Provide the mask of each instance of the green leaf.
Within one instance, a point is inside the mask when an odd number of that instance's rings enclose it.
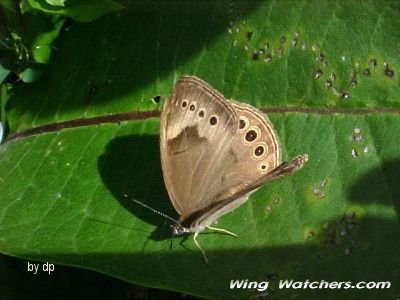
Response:
[[[54,48],[54,42],[58,35],[64,23],[64,19],[57,16],[52,16],[40,15],[25,6],[21,8],[16,4],[10,10],[8,6],[0,7],[0,16],[1,20],[0,25],[0,81],[1,83],[10,72],[17,74],[20,79],[25,82],[31,82],[37,79],[41,74],[44,64],[48,63]]]
[[[36,14],[28,13],[24,15],[24,20],[26,24],[30,29],[29,33],[29,37],[31,41],[31,50],[34,61],[38,64],[45,64],[49,63],[52,53],[57,50],[55,45],[55,41],[59,35],[62,28],[65,22],[64,18],[57,16],[49,16],[41,15],[39,18]]]
[[[21,19],[19,8],[16,4],[9,0],[0,3],[0,66],[4,69],[15,71],[19,71],[27,65],[29,60],[29,52],[23,32],[24,31]]]
[[[4,68],[0,65],[0,85],[8,75],[10,72],[10,71]]]
[[[400,193],[398,178],[400,167],[400,87],[399,83],[400,11],[398,5],[388,2],[275,1],[253,2],[158,2],[126,1],[124,10],[117,15],[108,15],[92,23],[75,23],[64,32],[54,61],[40,79],[28,85],[16,85],[9,100],[7,113],[11,135],[19,133],[19,137],[0,145],[0,249],[3,254],[93,270],[130,282],[210,298],[250,298],[264,292],[247,289],[230,289],[230,280],[245,279],[270,282],[267,292],[277,298],[332,299],[395,299],[400,295],[398,266]],[[175,238],[171,251],[169,221],[129,200],[133,198],[178,219],[165,190],[159,158],[159,98],[163,100],[170,94],[174,82],[181,74],[193,74],[208,82],[227,97],[251,104],[267,112],[279,135],[285,161],[301,153],[309,153],[310,160],[303,169],[287,178],[267,184],[251,195],[249,201],[236,210],[219,219],[217,226],[238,234],[239,238],[215,234],[200,234],[198,240],[208,256],[210,264],[206,265],[191,239]],[[390,281],[390,289],[278,289],[279,280],[300,281]],[[132,112],[113,118],[109,114]]]
[[[46,0],[47,3],[54,6],[65,6],[65,0]]]
[[[86,22],[90,22],[108,13],[117,11],[123,8],[119,3],[111,0],[100,0],[96,1],[88,0],[71,0],[65,3],[65,5],[50,3],[46,0],[28,0],[29,3],[33,8],[38,9],[47,13],[58,14],[69,17],[77,21]],[[58,2],[65,2],[63,1],[55,1]]]

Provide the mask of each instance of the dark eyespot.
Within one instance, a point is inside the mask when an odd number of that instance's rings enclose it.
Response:
[[[209,121],[211,123],[209,124],[213,126],[217,124],[217,117],[213,116],[212,116]]]
[[[201,117],[204,117],[205,115],[205,114],[204,110],[200,110],[198,114],[200,118]]]
[[[257,137],[257,132],[254,130],[251,130],[247,131],[247,132],[245,136],[246,141],[250,142],[254,141]]]
[[[262,173],[266,173],[269,167],[269,164],[266,162],[263,163],[259,166],[260,170]]]
[[[182,108],[186,108],[188,104],[189,103],[185,100],[181,102],[183,103],[181,104]]]
[[[191,110],[189,111],[194,111],[195,109],[195,105],[193,104],[191,104],[189,108]]]
[[[242,129],[246,126],[246,122],[242,119],[240,119],[239,124],[239,129]]]
[[[254,152],[255,156],[259,156],[258,157],[263,155],[265,151],[264,147],[263,146],[259,146],[255,148]]]

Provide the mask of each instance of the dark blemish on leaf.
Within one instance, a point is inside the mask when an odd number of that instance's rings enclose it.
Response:
[[[325,197],[325,195],[319,187],[314,187],[313,191],[313,195],[320,199]]]
[[[253,53],[252,58],[254,60],[258,60],[259,56],[259,55],[257,51]]]
[[[319,69],[313,72],[313,76],[315,79],[319,79],[323,74],[323,71]]]
[[[341,92],[340,97],[340,98],[344,100],[348,100],[350,98],[350,94],[346,92]]]
[[[354,70],[352,70],[351,75],[350,86],[350,87],[354,87],[353,88],[357,86],[358,83],[356,78],[357,76],[357,72]]]
[[[324,87],[327,89],[330,89],[332,86],[332,82],[330,80],[326,80],[324,83]]]
[[[280,198],[279,197],[275,197],[273,200],[273,204],[279,204],[280,202]]]
[[[365,76],[369,77],[371,73],[370,74],[370,70],[371,69],[367,68],[363,70],[362,75]]]
[[[275,54],[276,52],[276,55],[281,56],[283,55],[283,49],[284,48],[280,47],[276,50]]]
[[[392,78],[394,75],[394,71],[389,68],[389,65],[386,61],[384,64],[384,73],[387,77]]]
[[[161,100],[161,96],[157,95],[158,96],[153,97],[153,99],[152,99],[155,104],[158,104],[160,101]]]
[[[315,51],[320,50],[320,48],[318,44],[313,44],[311,48],[313,52],[314,51],[315,53]]]
[[[328,179],[324,178],[326,179],[322,180],[320,185],[322,188],[326,186],[328,182]]]
[[[325,59],[325,55],[321,52],[320,52],[316,59],[318,60],[316,61],[323,62]]]
[[[353,135],[351,136],[351,140],[355,142],[359,142],[357,143],[363,142],[363,138],[361,134],[361,130],[359,128],[355,128],[354,131]]]
[[[314,238],[315,234],[315,232],[313,231],[309,231],[307,234],[307,240],[310,240]]]
[[[342,243],[341,239],[338,237],[337,230],[334,228],[329,228],[327,232],[327,238],[323,243],[326,247],[332,246],[334,247]]]
[[[260,48],[257,50],[257,53],[260,55],[264,55],[265,52],[264,49]]]
[[[359,158],[358,153],[354,148],[351,150],[351,155],[353,159],[355,159]]]
[[[354,133],[352,137],[352,140],[355,142],[363,142],[363,139],[361,134],[358,134]]]
[[[321,198],[325,197],[323,190],[327,184],[328,180],[326,178],[321,181],[321,182],[318,186],[314,187],[313,191],[313,195],[317,197],[317,198]]]
[[[335,96],[340,97],[341,96],[341,92],[335,87],[334,86],[332,90]]]
[[[350,98],[350,94],[346,92],[338,90],[338,89],[334,87],[332,90],[335,95],[336,96],[342,99],[343,100],[348,100]]]
[[[356,79],[354,78],[352,78],[350,82],[350,87],[354,88],[355,87],[356,87],[358,83]]]
[[[271,61],[272,59],[271,55],[266,55],[266,57],[264,59],[265,62],[267,63]]]
[[[247,37],[248,41],[250,41],[253,35],[253,32],[249,31],[246,33],[246,39]]]

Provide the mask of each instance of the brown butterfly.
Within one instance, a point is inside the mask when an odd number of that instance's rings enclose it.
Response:
[[[177,82],[170,97],[166,98],[161,115],[160,140],[161,160],[164,180],[171,202],[181,218],[172,226],[174,234],[194,233],[194,242],[202,252],[207,263],[207,256],[196,240],[198,233],[206,228],[237,236],[226,230],[209,226],[219,217],[233,210],[245,202],[250,194],[265,183],[290,174],[301,168],[308,159],[308,155],[300,155],[288,162],[281,164],[281,148],[275,131],[271,123],[265,115],[254,107],[226,99],[217,91],[200,79],[193,76],[182,76]]]
[[[180,216],[179,220],[172,226],[174,234],[194,233],[194,242],[201,251],[207,263],[207,256],[196,240],[198,233],[206,228],[236,236],[227,230],[211,227],[212,223],[221,216],[233,210],[245,202],[250,194],[265,183],[290,174],[301,168],[308,159],[308,155],[300,155],[288,162],[281,164],[281,150],[276,133],[271,123],[264,114],[252,106],[225,99],[221,94],[199,78],[192,76],[182,76],[175,85],[171,96],[166,99],[161,116],[160,143],[162,169],[166,187],[173,206]]]

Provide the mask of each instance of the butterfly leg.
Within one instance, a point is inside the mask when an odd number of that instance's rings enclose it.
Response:
[[[208,264],[208,259],[205,251],[202,249],[197,240],[198,232],[195,232],[193,238],[195,244],[199,249],[201,251],[206,264],[208,265],[209,263]]]
[[[207,229],[218,232],[224,234],[230,235],[236,237],[238,237],[238,235],[234,233],[224,229],[220,228],[219,228],[208,226]]]

